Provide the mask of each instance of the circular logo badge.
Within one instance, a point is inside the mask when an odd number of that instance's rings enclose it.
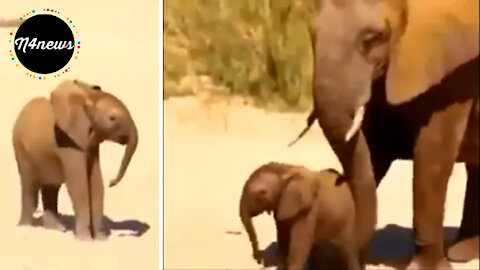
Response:
[[[75,46],[74,36],[68,25],[61,19],[53,15],[45,14],[33,16],[20,25],[14,39],[14,44],[15,52],[19,61],[24,67],[33,72],[41,74],[47,74],[56,72],[64,67],[71,59],[73,55]]]
[[[37,12],[33,10],[20,17],[21,25],[15,30],[11,30],[9,43],[14,46],[10,52],[11,60],[20,62],[15,64],[19,68],[19,64],[28,70],[27,76],[44,80],[48,77],[59,77],[70,70],[69,62],[73,59],[77,59],[80,47],[80,41],[75,39],[75,34],[79,33],[75,25],[69,17],[61,18],[59,10],[47,9],[43,9],[43,12]]]

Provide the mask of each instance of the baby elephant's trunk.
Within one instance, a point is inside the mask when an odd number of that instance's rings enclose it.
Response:
[[[123,177],[130,162],[132,157],[136,150],[138,142],[138,132],[134,122],[133,123],[133,119],[131,122],[130,129],[130,134],[129,134],[127,143],[125,149],[124,155],[118,172],[117,177],[110,182],[109,187],[112,187],[119,183],[122,178]]]
[[[254,258],[259,262],[257,257],[258,253],[258,243],[256,234],[255,229],[252,222],[252,217],[249,210],[248,205],[248,203],[243,194],[241,199],[240,206],[240,214],[241,220],[246,231],[249,237],[253,253]]]

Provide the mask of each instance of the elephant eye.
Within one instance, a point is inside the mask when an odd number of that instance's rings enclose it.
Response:
[[[384,32],[379,30],[367,29],[367,31],[366,29],[361,37],[361,50],[364,52],[368,53],[372,48],[385,42],[387,37],[387,36]]]
[[[115,115],[111,115],[110,114],[109,119],[111,122],[115,122],[116,120],[116,116]]]
[[[389,33],[388,28],[374,28],[370,27],[361,32],[360,39],[359,49],[362,54],[367,60],[369,62],[376,65],[380,64],[386,61],[386,59],[388,56],[388,41],[390,37]]]

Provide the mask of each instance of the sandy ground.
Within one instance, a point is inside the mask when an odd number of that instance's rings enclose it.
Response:
[[[273,160],[305,165],[313,170],[331,167],[341,170],[339,164],[317,125],[300,141],[292,148],[285,147],[304,126],[306,114],[270,113],[233,101],[230,106],[223,104],[211,106],[209,110],[194,98],[171,98],[164,103],[164,261],[166,269],[261,269],[251,257],[250,245],[238,216],[238,207],[242,186],[251,172],[260,165]],[[412,252],[413,241],[411,236],[412,206],[411,180],[412,174],[412,164],[408,161],[396,161],[378,190],[379,204],[378,230],[371,245],[370,269],[384,269],[405,264]],[[466,179],[463,165],[458,163],[450,180],[445,217],[446,235],[452,238],[460,222]],[[275,239],[275,227],[271,216],[264,215],[254,219],[261,248],[271,247]],[[478,269],[478,260],[463,264],[454,264],[455,269]],[[231,234],[227,231],[240,232],[242,234]]]
[[[9,28],[0,28],[0,50],[3,54],[0,61],[0,84],[4,95],[1,99],[0,151],[2,187],[0,191],[0,269],[70,270],[81,269],[159,269],[159,221],[158,190],[159,186],[158,161],[159,122],[158,113],[159,88],[158,67],[159,51],[158,0],[127,1],[109,0],[96,1],[92,0],[72,1],[54,0],[42,3],[38,1],[2,1],[0,17],[16,18],[33,9],[51,8],[60,10],[61,14],[72,19],[78,28],[78,35],[82,45],[78,60],[72,60],[70,73],[59,78],[77,78],[100,85],[104,90],[113,93],[125,102],[137,123],[140,135],[139,145],[123,181],[115,188],[106,188],[105,211],[113,231],[109,242],[94,242],[82,243],[75,241],[71,231],[64,234],[39,228],[16,228],[20,212],[20,193],[19,178],[11,144],[11,129],[21,107],[35,96],[45,96],[59,83],[59,79],[35,80],[25,76],[27,71],[22,67],[17,68],[8,57],[9,45]],[[106,142],[101,148],[101,161],[105,184],[116,174],[124,150],[122,146]],[[65,221],[72,223],[72,206],[65,190],[61,188],[59,211],[66,216]]]

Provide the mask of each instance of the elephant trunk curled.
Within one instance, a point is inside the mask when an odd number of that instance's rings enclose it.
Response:
[[[115,179],[114,179],[110,182],[109,187],[112,187],[119,183],[123,177],[130,162],[132,157],[136,150],[138,142],[138,132],[135,124],[133,120],[131,122],[130,129],[130,133],[128,137],[128,140],[119,170]]]

